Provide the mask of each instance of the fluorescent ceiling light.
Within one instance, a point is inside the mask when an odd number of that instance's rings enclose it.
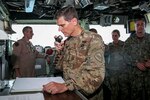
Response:
[[[95,4],[94,9],[99,10],[103,10],[109,8],[109,6],[105,4],[101,3],[96,5]]]
[[[35,0],[25,0],[25,12],[29,13],[33,11],[34,6],[35,2]]]

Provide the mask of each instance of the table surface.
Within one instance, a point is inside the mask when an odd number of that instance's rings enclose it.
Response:
[[[53,95],[45,92],[43,93],[45,100],[82,100],[79,95],[78,95],[73,91],[66,91],[66,92],[58,94]],[[7,86],[7,87],[0,91],[0,96],[5,95],[10,95],[10,90],[13,84],[13,81],[15,80],[13,80],[9,81],[9,84]]]
[[[47,93],[43,93],[44,95],[45,100],[83,100],[74,92],[69,91],[59,94],[52,95]]]

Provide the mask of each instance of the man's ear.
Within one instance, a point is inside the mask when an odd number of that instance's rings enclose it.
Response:
[[[77,18],[73,18],[71,21],[74,25],[78,25],[76,24],[78,23]]]

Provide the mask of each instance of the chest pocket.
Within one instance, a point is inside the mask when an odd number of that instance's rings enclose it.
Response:
[[[71,65],[73,69],[80,67],[81,65],[86,59],[87,51],[88,53],[89,42],[83,41],[82,42],[78,44],[76,43],[69,46],[68,45],[68,49],[65,51],[67,51],[66,54],[67,55],[66,58],[67,64],[68,62],[70,67]]]
[[[33,51],[30,45],[28,44],[24,44],[22,48],[22,52],[25,56],[26,54],[29,55],[33,55]]]

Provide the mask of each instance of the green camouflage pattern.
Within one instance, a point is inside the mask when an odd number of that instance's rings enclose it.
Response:
[[[118,44],[115,44],[112,42],[107,45],[107,49],[105,51],[105,58],[106,62],[105,60],[106,66],[106,76],[104,80],[104,84],[110,89],[111,93],[111,100],[129,100],[126,98],[129,98],[128,93],[129,93],[128,86],[128,76],[127,72],[128,74],[128,69],[125,63],[124,64],[123,51],[124,42],[120,40],[119,39]]]
[[[136,65],[137,62],[146,62],[149,58],[150,60],[150,34],[145,33],[145,36],[142,38],[138,38],[136,35],[136,34],[131,35],[125,42],[124,50],[125,54],[125,61],[128,66],[130,69],[130,75],[129,73],[131,80],[130,78],[131,96],[131,100],[150,100],[150,79],[149,81],[150,75],[150,69],[148,68],[144,71],[139,70]]]

